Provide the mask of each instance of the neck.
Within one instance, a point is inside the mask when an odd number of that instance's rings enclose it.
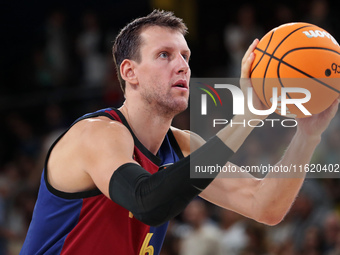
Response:
[[[121,108],[119,109],[123,114],[132,130],[140,142],[152,153],[156,155],[163,141],[165,136],[169,129],[172,121],[172,117],[165,117],[153,110],[149,108],[141,106],[133,102],[129,103],[127,99]]]

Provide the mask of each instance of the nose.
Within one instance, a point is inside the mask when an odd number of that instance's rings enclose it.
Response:
[[[182,73],[186,74],[190,69],[189,64],[187,61],[183,56],[184,55],[179,54],[176,61],[176,72],[177,74]]]

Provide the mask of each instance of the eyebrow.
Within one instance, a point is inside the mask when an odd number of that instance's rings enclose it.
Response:
[[[158,47],[156,51],[165,50],[172,51],[176,48],[169,46],[161,46],[159,47]],[[184,49],[186,50],[181,50],[181,52],[184,52],[190,55],[191,55],[191,53],[190,49]]]

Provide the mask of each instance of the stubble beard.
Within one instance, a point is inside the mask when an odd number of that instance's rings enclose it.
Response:
[[[144,91],[144,93],[142,93],[142,97],[147,104],[150,109],[151,110],[156,113],[165,118],[172,118],[178,114],[184,111],[188,106],[188,100],[189,99],[184,96],[185,91],[181,96],[176,96],[172,95],[171,90],[169,90],[168,93],[164,93],[164,91],[160,92],[161,91]]]

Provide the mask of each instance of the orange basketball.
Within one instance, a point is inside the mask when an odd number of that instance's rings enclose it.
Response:
[[[254,89],[256,93],[264,104],[270,108],[273,100],[273,87],[277,87],[278,97],[278,106],[275,113],[281,114],[281,96],[285,95],[287,99],[301,99],[306,98],[306,94],[298,92],[287,92],[293,88],[300,88],[307,89],[310,93],[311,97],[309,101],[302,104],[311,114],[316,114],[321,112],[329,107],[339,95],[340,91],[340,47],[336,40],[325,30],[317,26],[306,23],[288,23],[275,28],[266,34],[260,41],[255,50],[255,59],[251,68],[251,78]],[[287,104],[286,117],[308,117],[294,104]],[[281,95],[281,91],[286,92]]]

